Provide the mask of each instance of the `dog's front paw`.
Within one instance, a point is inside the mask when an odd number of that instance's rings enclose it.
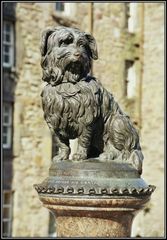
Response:
[[[72,157],[72,161],[78,161],[87,159],[87,155],[82,153],[75,153]]]
[[[59,162],[64,160],[68,160],[69,159],[69,155],[67,154],[59,154],[55,156],[54,155],[53,160],[52,158],[53,163]]]
[[[82,151],[78,153],[75,153],[72,157],[72,161],[79,161],[87,159],[87,151],[83,151],[85,150]]]
[[[77,152],[78,153],[73,154],[72,159],[72,161],[80,161],[88,159],[87,158],[87,148],[81,147],[83,146],[78,145]]]

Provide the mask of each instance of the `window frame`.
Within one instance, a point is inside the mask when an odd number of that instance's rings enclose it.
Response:
[[[7,127],[7,133],[8,134],[4,134],[4,130],[3,133],[2,138],[5,135],[6,135],[7,139],[7,141],[5,144],[3,140],[3,148],[6,149],[10,149],[12,144],[12,121],[13,107],[11,103],[3,103],[3,127]],[[8,106],[9,108],[9,114],[7,113],[5,114],[4,108],[6,107],[4,106]],[[8,122],[4,122],[4,119],[5,115],[8,116],[9,120]]]
[[[136,72],[135,61],[127,59],[125,61],[125,96],[129,99],[133,99],[136,95]],[[133,81],[132,78],[129,78],[130,74],[130,70],[132,75],[133,72]]]
[[[8,214],[9,212],[9,216],[4,218],[4,215],[2,215],[2,222],[3,224],[6,223],[9,225],[7,227],[8,231],[7,229],[7,236],[5,235],[4,234],[6,234],[4,231],[4,227],[2,230],[3,230],[3,238],[4,237],[11,237],[12,230],[12,226],[13,210],[13,190],[3,190],[3,211],[4,209],[4,208],[9,209]],[[10,195],[10,199],[9,203],[5,203],[5,194],[9,194]]]
[[[3,67],[5,67],[10,68],[14,66],[14,23],[12,21],[4,20],[3,23],[3,50],[2,54],[3,58],[2,57],[3,61]],[[5,40],[4,39],[5,34],[7,33],[5,24],[9,24],[10,25],[10,29],[11,29],[9,33],[10,33],[10,40],[11,38],[10,42],[8,42]],[[9,62],[5,62],[4,58],[5,52],[4,48],[6,47],[4,46],[9,46],[10,50],[9,51],[8,57],[9,55]]]

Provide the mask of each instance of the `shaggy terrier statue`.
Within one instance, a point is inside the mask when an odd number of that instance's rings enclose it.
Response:
[[[141,175],[142,169],[142,163],[143,157],[139,141],[139,137],[137,132],[129,118],[120,108],[116,101],[114,100],[113,95],[106,90],[97,79],[89,75],[92,60],[98,59],[97,47],[94,37],[87,33],[83,32],[76,28],[60,27],[56,27],[45,30],[42,34],[41,49],[42,60],[41,58],[41,65],[43,69],[43,81],[48,82],[41,93],[44,117],[52,133],[54,134],[59,150],[58,154],[54,156],[53,161],[57,161],[68,160],[70,152],[69,139],[73,139],[78,138],[78,149],[71,159],[74,161],[82,161],[89,158],[97,158],[101,161],[109,161],[111,160],[126,161],[132,164],[138,171]]]

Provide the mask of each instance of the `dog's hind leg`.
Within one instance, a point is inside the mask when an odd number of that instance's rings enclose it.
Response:
[[[133,126],[132,123],[129,118],[125,115],[117,113],[117,114],[114,115],[110,124],[109,131],[109,138],[111,142],[115,148],[121,151],[129,152],[129,154],[132,150],[139,149],[140,151],[139,142],[139,138],[138,134],[136,130]]]
[[[118,113],[113,116],[111,123],[110,121],[108,132],[109,135],[107,145],[109,146],[107,150],[107,152],[112,154],[114,153],[113,159],[118,158],[132,164],[138,171],[141,175],[142,169],[142,162],[144,157],[143,156],[139,142],[139,137],[137,131],[133,126],[132,123],[129,118],[125,115]],[[108,144],[109,142],[111,145],[111,149]]]

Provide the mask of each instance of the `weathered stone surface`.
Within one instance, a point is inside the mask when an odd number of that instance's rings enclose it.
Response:
[[[41,109],[40,94],[41,79],[40,58],[39,46],[40,32],[43,28],[49,24],[49,20],[53,23],[49,10],[38,5],[27,3],[17,3],[16,8],[16,57],[16,70],[18,74],[17,83],[15,91],[14,118],[14,149],[13,172],[13,187],[14,191],[13,208],[13,218],[12,235],[15,237],[32,237],[36,236],[41,237],[48,237],[49,216],[48,211],[42,208],[32,187],[35,179],[38,181],[45,175],[44,169],[49,166],[51,157],[51,139],[50,134],[42,118],[43,114]]]
[[[40,199],[43,203],[44,207],[48,208],[55,215],[56,219],[56,227],[57,237],[108,237],[106,238],[115,237],[130,237],[131,231],[131,227],[133,219],[139,209],[143,208],[149,199],[148,195],[144,198],[119,198],[96,198],[92,197],[86,198],[81,197],[73,198],[60,196],[60,197],[45,195],[40,194]]]
[[[149,3],[144,5],[144,50],[143,48],[144,56],[142,90],[142,122],[141,137],[143,153],[145,157],[143,176],[146,180],[156,185],[157,189],[153,195],[152,200],[145,211],[139,213],[134,222],[134,228],[136,228],[136,234],[134,231],[134,234],[146,237],[160,237],[164,236],[164,195],[165,191],[164,180],[164,91],[165,87],[164,76],[164,3]]]

